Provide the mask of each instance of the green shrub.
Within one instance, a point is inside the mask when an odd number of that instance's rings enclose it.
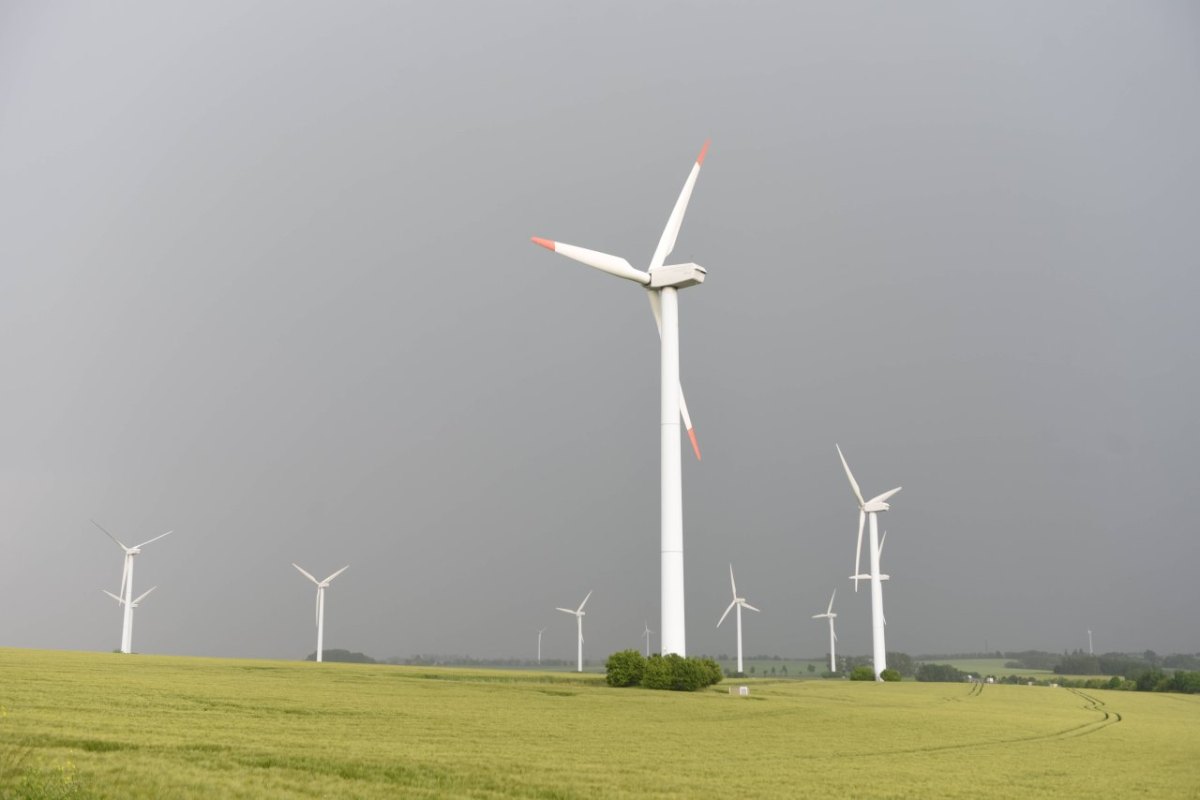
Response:
[[[875,676],[874,671],[872,667],[867,665],[860,665],[855,667],[850,674],[850,680],[855,681],[875,681]]]
[[[916,680],[924,682],[962,682],[967,674],[950,665],[942,664],[921,664],[916,673]]]
[[[685,691],[694,691],[716,683],[723,679],[723,674],[719,666],[712,659],[685,658],[675,654],[664,656],[656,654],[645,660],[640,685],[650,689]]]
[[[641,683],[646,660],[639,651],[632,649],[628,649],[611,654],[606,661],[606,680],[609,686],[624,687],[637,685]]]
[[[901,681],[901,673],[897,670],[889,668],[884,670],[880,673],[880,678],[886,682],[897,682]]]

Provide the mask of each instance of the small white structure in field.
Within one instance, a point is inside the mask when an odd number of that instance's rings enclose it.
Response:
[[[728,691],[730,695],[734,695],[735,693],[739,696],[748,697],[750,693],[749,686],[730,686]]]

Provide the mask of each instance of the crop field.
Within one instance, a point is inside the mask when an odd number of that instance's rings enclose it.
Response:
[[[42,787],[33,796],[86,798],[439,797],[506,798],[682,797],[1035,798],[1084,797],[1200,798],[1200,697],[1020,686],[749,679],[750,697],[730,696],[727,683],[696,694],[608,688],[598,675],[212,659],[0,649],[0,797],[17,796],[17,784]]]

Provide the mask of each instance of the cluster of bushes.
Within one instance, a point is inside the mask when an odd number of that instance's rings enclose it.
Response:
[[[850,674],[849,679],[853,681],[875,681],[875,674],[872,666],[861,664],[853,668]],[[889,682],[897,682],[902,680],[901,674],[897,669],[887,668],[880,673],[879,677],[882,681]]]
[[[640,652],[631,649],[617,652],[609,656],[606,662],[606,681],[610,686],[622,687],[639,685],[651,689],[686,691],[695,691],[720,682],[724,677],[721,667],[711,658],[682,657],[676,654],[663,655],[655,654],[646,659]]]
[[[926,682],[960,682],[966,679],[968,674],[948,664],[923,663],[919,666],[916,672],[916,680]]]
[[[1083,679],[1057,678],[1052,681],[1014,676],[1008,676],[998,681],[1004,683],[1047,685],[1054,683],[1064,687],[1086,689],[1104,689],[1130,691],[1141,691],[1172,692],[1190,694],[1200,694],[1200,671],[1190,671],[1178,670],[1171,674],[1167,674],[1156,668],[1143,670],[1129,677],[1115,676],[1107,678],[1093,678]]]

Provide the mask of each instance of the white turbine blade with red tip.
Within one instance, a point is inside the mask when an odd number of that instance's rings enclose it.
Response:
[[[687,407],[682,385],[679,387],[679,406],[682,419],[692,445],[697,461],[702,460],[700,449]],[[648,289],[647,294],[655,320],[657,329],[661,338],[661,299],[657,290]]]
[[[697,178],[711,140],[707,140],[696,160],[672,211],[648,269],[654,269],[663,265],[666,258],[673,250]]]
[[[537,237],[530,237],[533,242],[564,256],[613,275],[645,285],[649,285],[650,279],[648,274],[636,269],[625,259],[605,253]]]

